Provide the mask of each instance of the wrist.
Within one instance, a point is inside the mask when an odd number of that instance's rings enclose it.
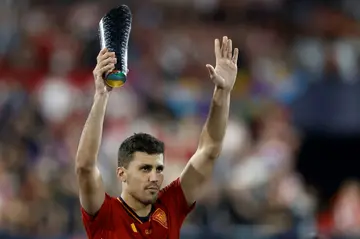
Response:
[[[96,92],[94,95],[94,100],[99,99],[108,98],[109,96],[109,92]]]
[[[225,94],[231,94],[232,89],[223,88],[218,86],[215,86],[214,92],[217,92]]]

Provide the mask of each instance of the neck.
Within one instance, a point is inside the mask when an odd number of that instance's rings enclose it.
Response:
[[[138,200],[136,199],[132,196],[124,191],[121,194],[121,198],[125,201],[128,206],[131,207],[134,212],[140,217],[144,217],[148,216],[151,211],[152,205],[150,204],[145,205]]]

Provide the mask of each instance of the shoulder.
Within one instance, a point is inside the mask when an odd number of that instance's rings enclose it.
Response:
[[[168,185],[159,191],[158,200],[163,203],[166,203],[167,201],[168,200],[175,197],[182,199],[183,196],[185,199],[183,191],[181,187],[180,178],[177,178]]]
[[[120,203],[119,202],[117,198],[111,196],[106,193],[105,194],[105,198],[103,203],[98,212],[94,215],[89,215],[82,207],[81,210],[82,216],[84,224],[93,225],[98,225],[103,223],[104,222],[109,222],[110,219],[112,214],[113,214],[114,210],[119,210],[116,208],[120,208],[116,205]]]
[[[195,203],[191,205],[188,205],[183,191],[181,185],[180,178],[177,178],[159,192],[158,200],[158,204],[159,203],[165,206],[168,210],[173,212],[177,214],[179,213],[185,215],[186,215],[194,208],[195,204]]]
[[[98,236],[96,235],[103,235],[102,233],[111,231],[118,230],[121,221],[126,216],[121,216],[126,214],[122,208],[120,201],[118,198],[105,194],[105,199],[99,211],[94,215],[90,215],[83,209],[81,209],[82,215],[83,224],[85,228],[88,238],[93,238]]]

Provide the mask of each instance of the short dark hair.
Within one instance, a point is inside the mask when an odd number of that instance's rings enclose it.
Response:
[[[118,167],[127,167],[133,158],[133,154],[136,152],[141,152],[146,153],[150,155],[159,154],[164,154],[164,143],[158,139],[151,135],[146,133],[136,133],[129,137],[122,142],[119,148],[118,153]]]

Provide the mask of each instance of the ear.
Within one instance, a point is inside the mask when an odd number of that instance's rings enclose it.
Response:
[[[126,169],[123,167],[118,167],[117,170],[117,176],[121,181],[122,182],[126,182],[127,178]]]

